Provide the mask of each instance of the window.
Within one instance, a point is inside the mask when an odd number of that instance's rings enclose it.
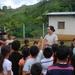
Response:
[[[65,22],[58,22],[58,29],[65,29]]]

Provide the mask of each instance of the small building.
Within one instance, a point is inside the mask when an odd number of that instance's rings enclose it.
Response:
[[[56,31],[55,33],[59,36],[59,39],[68,40],[72,40],[75,36],[75,12],[51,12],[53,13],[48,13],[47,15],[49,18],[49,25],[55,26],[54,27]],[[61,35],[61,36],[60,37],[60,35]]]

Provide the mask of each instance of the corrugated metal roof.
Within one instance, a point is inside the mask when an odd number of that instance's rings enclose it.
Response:
[[[75,12],[52,12],[50,13],[45,14],[49,16],[60,15],[75,15]]]

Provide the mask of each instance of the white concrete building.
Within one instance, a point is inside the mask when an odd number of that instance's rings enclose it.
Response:
[[[54,27],[56,31],[55,33],[59,35],[70,35],[74,36],[75,34],[75,12],[51,12],[53,13],[48,13],[47,15],[49,18],[49,25],[55,26]]]

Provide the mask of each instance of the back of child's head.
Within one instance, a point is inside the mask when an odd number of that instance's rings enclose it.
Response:
[[[27,43],[29,43],[29,41],[30,40],[26,39],[24,41],[25,45]]]
[[[64,41],[62,39],[60,42],[60,45],[64,45]]]
[[[10,34],[8,34],[8,38],[9,38],[13,35]]]
[[[53,44],[52,47],[54,54],[58,48],[58,44]]]
[[[56,52],[56,55],[59,60],[64,60],[68,57],[69,53],[69,48],[67,46],[63,45],[61,46],[59,46]]]
[[[73,38],[73,43],[75,40],[75,38]]]
[[[10,54],[10,46],[6,45],[7,46],[3,46],[1,49],[1,53],[3,56],[4,59],[6,57],[9,52]]]
[[[32,57],[36,57],[38,55],[39,51],[38,47],[36,46],[31,46],[30,49],[30,53]]]
[[[50,58],[52,56],[53,52],[52,48],[48,47],[46,47],[43,52],[44,57],[46,58]]]
[[[22,49],[22,53],[25,60],[26,58],[27,57],[31,54],[30,53],[29,48],[25,47]]]
[[[20,47],[20,41],[16,40],[12,42],[12,48],[14,51],[18,51]]]
[[[1,41],[0,43],[0,47],[2,45]]]
[[[3,72],[3,59],[4,61],[2,54],[0,54],[0,73]]]
[[[37,40],[36,42],[35,40],[33,44],[38,44]]]
[[[36,63],[32,65],[31,70],[31,75],[41,75],[42,73],[42,67],[40,63]]]

